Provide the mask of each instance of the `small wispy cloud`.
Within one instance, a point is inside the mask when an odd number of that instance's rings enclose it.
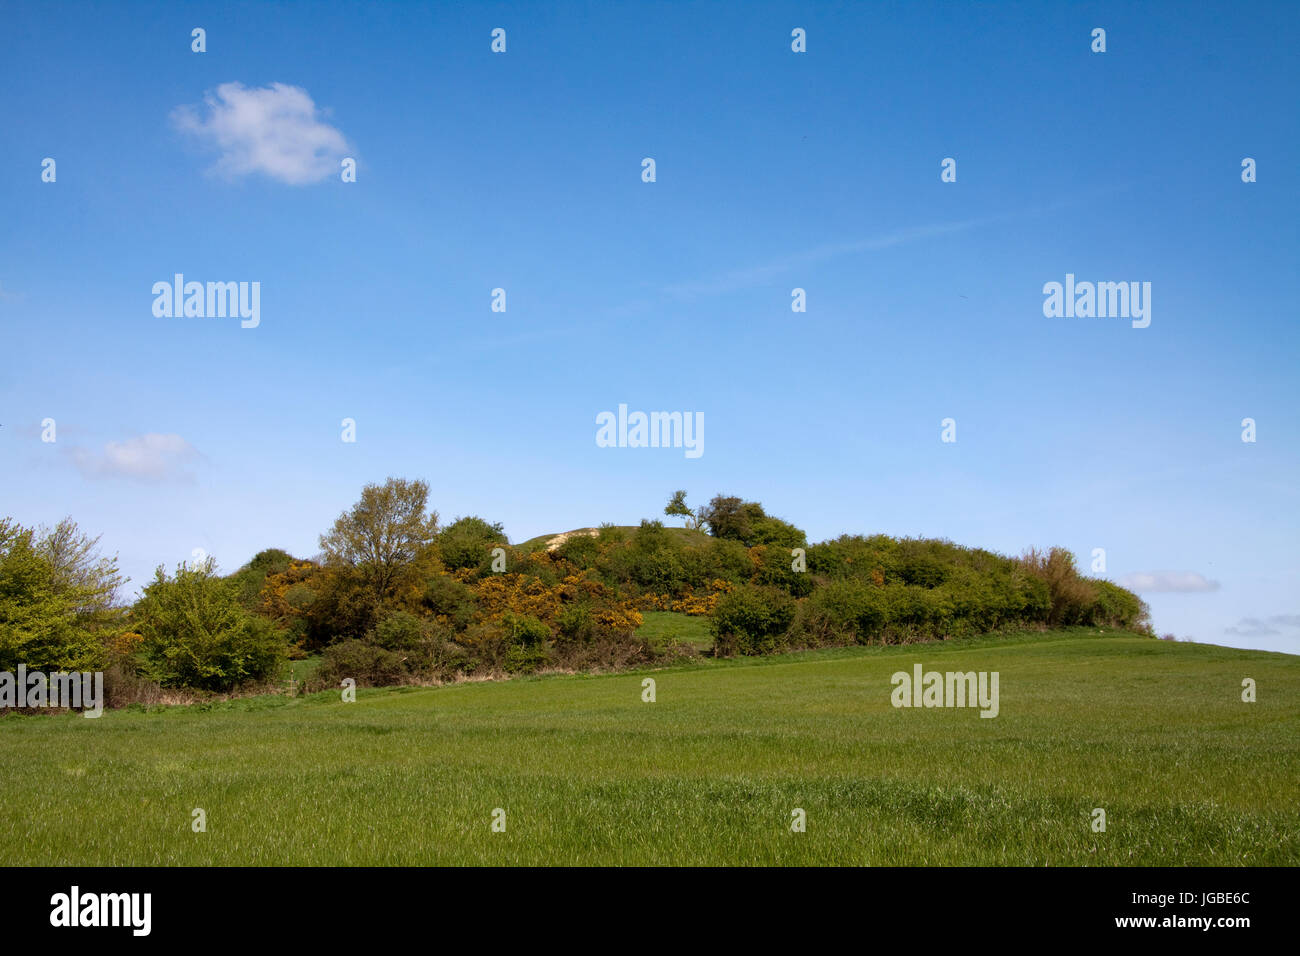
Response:
[[[1284,629],[1293,629],[1300,628],[1300,615],[1296,614],[1289,615],[1274,615],[1267,618],[1244,617],[1235,625],[1225,628],[1226,633],[1244,637],[1255,637],[1276,636],[1282,634]]]
[[[319,182],[340,170],[340,161],[351,148],[341,131],[323,120],[323,114],[305,89],[277,82],[263,88],[248,88],[237,82],[229,82],[206,95],[202,106],[179,106],[170,114],[175,127],[220,154],[213,171],[233,177],[259,173],[293,186]]]
[[[721,294],[762,284],[799,267],[846,255],[876,251],[929,238],[957,233],[985,224],[988,220],[968,220],[907,228],[869,239],[823,245],[801,252],[781,257],[751,268],[735,270],[704,279],[667,286],[664,290],[666,294],[679,298],[692,298],[705,295]]]
[[[1121,578],[1118,582],[1121,586],[1138,593],[1200,593],[1216,591],[1220,588],[1219,582],[1206,579],[1202,574],[1190,571],[1146,571],[1131,573]]]
[[[1051,214],[1114,192],[1119,187],[1107,186],[1033,207],[981,218],[903,228],[876,237],[823,245],[774,259],[753,267],[733,270],[702,279],[669,285],[662,289],[663,294],[681,299],[726,293],[763,284],[797,268],[841,256],[872,252],[910,243],[953,234],[998,223]]]
[[[85,477],[95,479],[122,477],[150,481],[192,480],[193,476],[186,467],[202,457],[188,441],[176,434],[147,433],[120,441],[107,442],[100,451],[77,447],[70,448],[69,453],[74,464]]]

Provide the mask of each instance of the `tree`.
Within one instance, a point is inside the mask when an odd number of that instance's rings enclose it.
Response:
[[[116,556],[109,558],[99,554],[100,536],[92,537],[82,532],[72,517],[65,517],[53,529],[43,528],[34,536],[35,548],[50,566],[55,586],[72,598],[78,613],[100,615],[107,613],[116,605],[119,588],[127,580],[119,574]]]
[[[677,490],[672,495],[664,511],[665,516],[678,516],[686,518],[686,527],[690,527],[695,517],[694,513],[686,503],[686,490]]]
[[[0,521],[0,671],[13,672],[21,663],[31,670],[52,671],[96,670],[103,665],[103,646],[78,616],[76,595],[61,587],[51,566],[34,540],[35,533],[7,520]]]
[[[676,490],[672,495],[664,511],[666,516],[679,516],[685,518],[685,527],[694,530],[699,530],[705,525],[707,510],[703,505],[692,512],[685,499],[687,492],[683,490]]]
[[[720,494],[715,496],[704,510],[704,518],[709,527],[710,533],[715,537],[736,540],[748,546],[753,535],[753,525],[756,520],[766,516],[762,508],[757,502],[747,502],[736,496],[725,496]]]
[[[806,545],[806,535],[802,530],[780,519],[766,514],[760,503],[745,501],[738,497],[716,495],[702,511],[702,516],[714,537],[735,540],[748,547],[761,544],[769,544],[784,547],[802,547]]]
[[[330,532],[319,538],[327,563],[357,570],[379,600],[386,598],[398,582],[403,571],[436,537],[438,526],[438,512],[427,513],[428,484],[421,480],[410,481],[389,477],[383,485],[369,484],[363,488],[360,500],[348,511],[339,516]]]
[[[96,551],[97,540],[81,535],[72,519],[66,519],[53,530],[25,528],[8,518],[0,519],[0,671],[12,671],[20,662],[32,670],[55,671],[96,670],[103,666],[105,655],[103,639],[120,614],[113,600],[119,582],[115,559],[102,559]]]

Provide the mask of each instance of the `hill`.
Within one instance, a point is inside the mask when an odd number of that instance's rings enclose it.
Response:
[[[738,496],[718,495],[692,513],[678,490],[663,511],[708,528],[708,533],[644,519],[637,527],[607,525],[536,537],[511,547],[502,522],[465,514],[443,525],[429,506],[427,481],[391,478],[363,487],[359,500],[320,537],[320,556],[304,560],[280,548],[266,548],[230,575],[221,575],[210,555],[157,572],[131,607],[115,604],[116,567],[70,519],[55,529],[33,529],[0,519],[0,592],[15,595],[0,611],[0,670],[102,670],[109,706],[153,702],[166,691],[202,695],[245,692],[281,678],[289,661],[319,654],[321,660],[308,679],[313,689],[336,688],[343,679],[365,686],[439,683],[555,670],[595,672],[666,663],[706,651],[718,657],[763,655],[788,650],[959,639],[993,631],[1080,626],[1151,633],[1148,609],[1136,594],[1106,579],[1084,576],[1066,548],[1030,549],[1017,558],[947,540],[849,534],[810,544],[803,529]],[[647,612],[707,618],[707,625],[642,632]],[[75,569],[56,556],[68,553],[72,541],[79,556]]]
[[[527,553],[543,549],[554,550],[570,538],[583,535],[595,538],[600,529],[593,526],[563,532],[540,535],[513,546],[518,550]],[[683,544],[703,545],[709,542],[710,536],[703,531],[679,527],[665,527],[663,531],[675,540]],[[606,525],[625,537],[632,537],[640,526],[624,526]]]

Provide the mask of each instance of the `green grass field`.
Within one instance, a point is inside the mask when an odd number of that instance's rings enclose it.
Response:
[[[637,635],[647,641],[654,647],[661,649],[676,641],[680,644],[693,646],[697,651],[704,651],[712,648],[714,643],[713,637],[709,630],[709,618],[702,616],[689,616],[684,614],[661,611],[645,611],[643,615],[643,626],[637,630]]]
[[[200,708],[109,712],[97,721],[73,715],[0,718],[0,864],[179,864],[1026,864],[1031,865],[1300,864],[1300,657],[1073,631],[985,638],[959,644],[832,650],[604,676],[561,676],[440,687],[363,691],[348,705],[335,694],[254,698]],[[1000,717],[982,720],[975,709],[894,709],[889,675],[918,661],[928,669],[1000,672]],[[1244,677],[1258,681],[1258,703],[1240,701]],[[807,832],[789,831],[794,807],[807,811]],[[206,810],[207,833],[191,831],[192,809]],[[657,680],[657,702],[641,701],[645,676]],[[1089,814],[1106,809],[1107,832],[1093,833]],[[494,807],[506,810],[506,832],[490,829]]]

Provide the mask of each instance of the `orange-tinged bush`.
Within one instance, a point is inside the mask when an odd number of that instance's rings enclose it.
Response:
[[[139,647],[143,640],[143,635],[133,631],[123,631],[112,636],[108,642],[108,648],[111,660],[117,661],[129,657]]]
[[[284,622],[300,615],[310,603],[310,599],[298,596],[319,569],[311,561],[293,560],[285,571],[268,575],[259,594],[258,613],[277,622]],[[291,591],[295,591],[295,597],[291,600],[289,596]]]

